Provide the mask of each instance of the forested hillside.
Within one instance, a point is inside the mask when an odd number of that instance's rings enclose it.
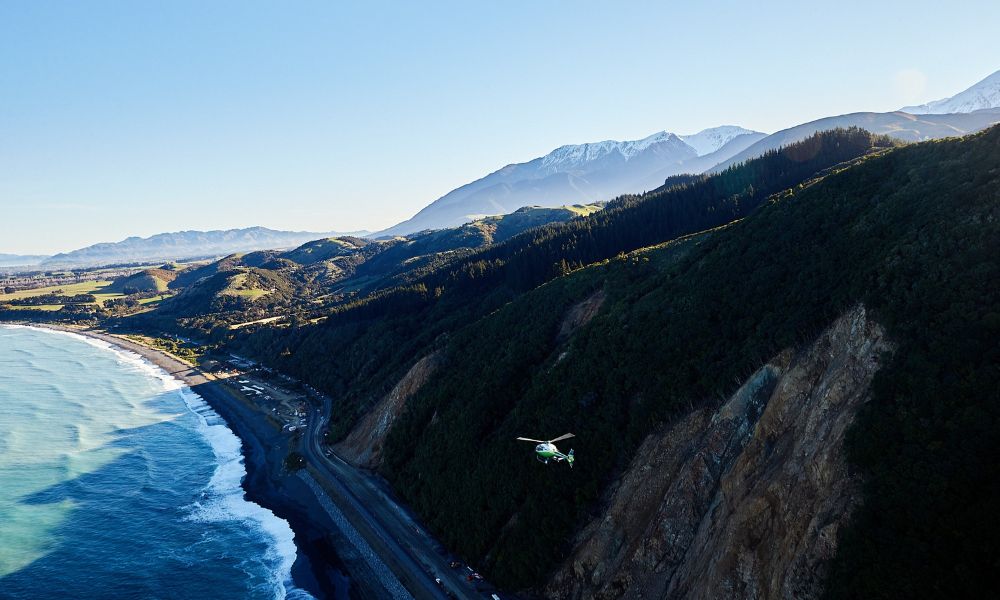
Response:
[[[307,380],[330,393],[338,402],[332,436],[339,440],[374,399],[389,390],[408,368],[444,336],[499,308],[517,296],[581,266],[733,221],[751,213],[772,194],[801,184],[823,171],[899,143],[855,129],[823,132],[804,141],[714,175],[677,178],[659,190],[647,194],[616,199],[603,210],[588,217],[527,231],[504,242],[427,265],[418,264],[389,279],[397,285],[334,306],[321,326],[286,329],[269,329],[241,335],[231,342],[238,350],[258,357]]]
[[[483,561],[494,578],[509,585],[534,586],[564,553],[572,533],[595,506],[603,489],[651,428],[703,403],[717,402],[772,355],[810,340],[844,310],[862,302],[886,328],[897,350],[873,383],[873,400],[858,417],[848,442],[850,463],[864,477],[864,502],[843,539],[828,592],[830,598],[985,597],[987,581],[966,574],[992,572],[1000,538],[998,463],[1000,448],[1000,350],[995,342],[1000,331],[1000,263],[1000,128],[965,139],[931,142],[890,151],[781,195],[741,222],[658,248],[629,255],[558,278],[452,335],[445,347],[445,364],[410,404],[388,437],[385,470],[391,481],[448,544],[471,560]],[[577,433],[575,470],[544,468],[513,438],[555,436],[567,431]],[[608,296],[595,319],[564,340],[558,333],[567,309],[601,289]]]

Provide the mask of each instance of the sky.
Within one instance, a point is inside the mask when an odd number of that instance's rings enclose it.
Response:
[[[277,229],[320,231],[378,230],[402,221],[448,191],[510,163],[527,161],[564,144],[614,139],[637,139],[665,129],[683,135],[726,123],[769,132],[818,118],[855,111],[885,111],[953,95],[1000,68],[1000,2],[610,2],[532,0],[528,2],[188,2],[0,1],[0,253],[56,253],[99,242],[187,229],[220,229],[260,225]]]

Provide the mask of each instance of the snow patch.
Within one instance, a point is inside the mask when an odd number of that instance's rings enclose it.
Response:
[[[680,139],[693,148],[699,157],[715,152],[731,141],[739,135],[752,134],[757,132],[737,126],[725,125],[717,127],[706,129],[691,135],[680,136]]]
[[[657,144],[666,143],[676,144],[681,139],[674,134],[666,131],[661,131],[640,140],[624,141],[607,140],[599,142],[562,146],[542,158],[542,167],[560,170],[565,170],[567,166],[598,160],[617,152],[627,161],[640,153]]]

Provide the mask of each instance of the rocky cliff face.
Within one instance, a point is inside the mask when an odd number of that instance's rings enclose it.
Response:
[[[435,352],[419,360],[396,385],[391,392],[384,397],[367,413],[342,442],[336,444],[335,449],[340,456],[355,466],[373,469],[380,465],[383,445],[386,437],[397,416],[403,411],[408,400],[415,395],[427,381],[440,364],[440,352]]]
[[[577,330],[591,321],[596,315],[606,300],[606,293],[603,289],[595,292],[587,298],[570,308],[562,322],[557,337],[558,341],[562,342],[567,339]]]
[[[816,598],[821,593],[827,559],[835,553],[838,531],[859,499],[858,482],[849,476],[842,450],[844,434],[865,398],[882,354],[890,349],[883,329],[869,319],[863,307],[857,307],[834,322],[815,342],[798,352],[785,351],[755,372],[733,396],[718,409],[700,408],[648,437],[609,496],[605,511],[578,534],[572,553],[543,589],[544,596],[563,599],[632,598]]]

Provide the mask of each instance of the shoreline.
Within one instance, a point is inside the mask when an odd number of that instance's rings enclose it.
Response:
[[[329,538],[337,536],[318,497],[296,474],[284,472],[284,458],[287,453],[288,439],[261,413],[226,383],[173,355],[103,331],[51,324],[31,323],[26,326],[75,334],[102,341],[122,350],[136,354],[180,381],[204,400],[225,422],[228,427],[241,440],[241,451],[247,475],[241,484],[247,500],[269,510],[277,517],[287,522],[294,534],[296,558],[291,570],[292,584],[317,598],[353,598],[357,592],[348,576]]]

